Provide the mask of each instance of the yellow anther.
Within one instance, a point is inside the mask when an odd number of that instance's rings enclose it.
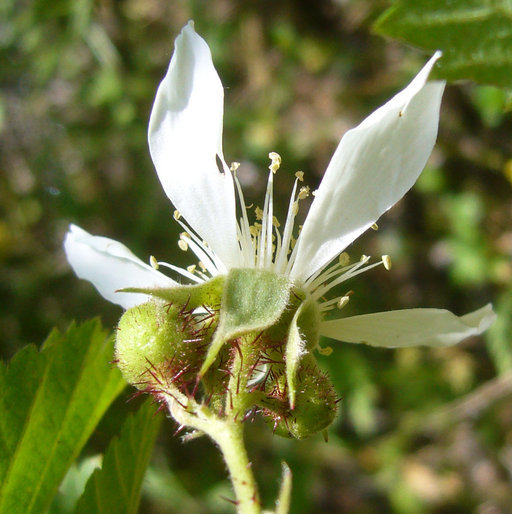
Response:
[[[200,261],[199,260],[198,265],[204,273],[205,272],[207,271],[207,269],[202,261]]]
[[[298,171],[295,173],[295,177],[300,181],[303,182],[304,178],[304,172],[302,171]]]
[[[346,252],[342,252],[339,256],[339,261],[340,265],[344,267],[347,266],[350,262],[350,258],[348,253]]]
[[[273,216],[272,221],[273,226],[277,228],[281,227],[280,226],[280,224],[278,220],[275,216]]]
[[[291,235],[291,239],[290,246],[292,250],[295,247],[297,240],[292,236]]]
[[[271,158],[271,163],[269,167],[270,170],[275,174],[279,168],[281,164],[281,156],[275,152],[270,152],[269,155],[270,160]]]
[[[316,196],[318,191],[318,190],[319,189],[315,190],[311,193],[313,195],[311,196]]]
[[[175,220],[179,220],[181,216],[180,212],[178,210],[174,210],[173,217]]]
[[[389,271],[391,269],[392,265],[391,259],[389,255],[383,255],[382,258],[382,262],[385,268],[385,269]]]
[[[238,162],[232,162],[230,166],[230,171],[232,171],[234,173],[239,169],[240,165],[240,163]]]
[[[263,211],[260,207],[256,206],[255,209],[255,215],[257,220],[262,220],[263,218]]]
[[[256,238],[259,235],[260,229],[254,225],[253,225],[249,227],[250,234],[254,237]]]
[[[377,224],[378,223],[374,223],[371,227],[371,229],[374,229],[372,230],[377,231],[379,228]]]
[[[342,297],[341,296],[337,303],[337,305],[338,309],[342,309],[344,307],[349,303],[350,297],[351,296],[346,295]]]
[[[299,208],[298,203],[299,202],[295,201],[292,206],[292,212],[294,216],[296,216],[298,212]]]
[[[364,262],[369,260],[370,257],[364,254],[362,254],[360,258],[360,262]]]
[[[190,273],[195,273],[196,269],[196,265],[191,265],[187,267],[187,271]]]
[[[159,269],[159,265],[156,258],[154,256],[150,256],[150,264],[153,269],[157,270]]]
[[[317,348],[318,352],[322,355],[327,356],[331,355],[333,351],[332,347],[328,346],[323,348],[319,346]]]
[[[300,200],[304,199],[309,196],[310,192],[310,190],[309,186],[304,186],[299,189],[298,199]]]
[[[183,251],[187,251],[188,249],[188,245],[186,241],[182,239],[181,238],[178,242],[178,244],[179,248]]]

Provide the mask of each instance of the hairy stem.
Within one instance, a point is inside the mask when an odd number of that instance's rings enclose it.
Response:
[[[189,401],[187,408],[183,408],[182,404],[178,404],[172,397],[168,401],[169,412],[178,423],[206,433],[218,446],[225,460],[236,497],[237,511],[241,514],[257,514],[261,513],[261,508],[258,490],[244,443],[243,434],[243,425],[241,420],[235,421],[226,417],[219,418],[205,407]]]
[[[238,512],[241,514],[256,514],[261,512],[261,507],[257,487],[245,447],[243,437],[243,427],[241,423],[236,423],[225,420],[223,430],[214,435],[209,434],[217,443],[222,453],[230,474],[230,478],[236,495]]]

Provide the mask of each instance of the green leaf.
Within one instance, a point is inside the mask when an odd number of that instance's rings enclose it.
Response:
[[[0,400],[0,513],[41,513],[48,508],[62,479],[108,407],[126,385],[118,370],[110,363],[113,351],[113,342],[102,329],[99,321],[92,321],[79,326],[72,325],[65,334],[53,330],[40,352],[33,346],[27,346],[17,353],[8,366],[0,363],[0,386],[2,393]]]
[[[226,277],[222,299],[219,325],[215,334],[200,372],[200,375],[204,375],[215,359],[223,344],[228,340],[249,332],[268,328],[280,318],[288,302],[290,285],[286,277],[266,270],[256,269],[232,269]]]
[[[144,293],[163,300],[174,305],[186,306],[186,309],[193,309],[205,305],[217,308],[220,306],[222,295],[225,276],[217,276],[206,282],[195,285],[187,285],[170,288],[127,288],[121,289],[122,292],[133,293]]]
[[[76,512],[86,514],[98,513],[111,514],[120,513],[125,514],[136,513],[138,508],[142,483],[153,449],[162,418],[161,416],[155,416],[155,407],[148,402],[139,409],[136,415],[129,417],[122,427],[120,438],[113,441],[106,452],[101,470],[96,470],[88,481],[84,493],[78,503]]]
[[[512,89],[512,3],[508,0],[452,0],[448,3],[444,0],[397,0],[377,21],[374,28],[378,33],[392,37],[420,47],[431,52],[440,49],[444,52],[438,66],[438,76],[449,80],[470,79],[480,83]]]

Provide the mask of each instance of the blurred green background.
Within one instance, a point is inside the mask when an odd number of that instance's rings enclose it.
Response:
[[[389,4],[380,0],[225,1],[100,0],[4,0],[0,6],[0,339],[1,355],[8,360],[25,343],[41,343],[53,326],[65,329],[73,319],[83,320],[100,314],[106,326],[114,327],[121,310],[103,300],[88,282],[78,281],[67,266],[61,243],[70,221],[91,232],[121,240],[144,260],[151,256],[185,266],[191,257],[177,249],[178,225],[172,222],[172,208],[161,189],[147,151],[146,128],[155,90],[166,69],[178,31],[190,18],[209,44],[226,92],[224,151],[227,160],[243,162],[239,174],[249,202],[261,203],[264,194],[269,151],[278,151],[284,159],[276,186],[276,202],[284,212],[296,170],[304,170],[309,184],[315,189],[342,134],[406,84],[429,56],[372,34],[371,25]],[[247,426],[249,451],[267,504],[276,496],[281,460],[287,460],[294,474],[293,512],[464,512],[493,513],[512,512],[512,289],[512,118],[503,112],[505,98],[501,90],[471,84],[449,85],[443,101],[439,140],[429,165],[412,191],[379,222],[379,231],[370,231],[348,250],[352,256],[391,254],[392,272],[376,269],[348,285],[355,291],[346,314],[416,307],[445,307],[461,315],[492,300],[500,317],[489,333],[452,348],[385,350],[331,342],[335,353],[321,359],[343,401],[327,445],[320,436],[301,442],[279,439],[259,419]],[[233,507],[221,496],[232,497],[221,459],[207,439],[182,444],[170,420],[164,426],[145,484],[141,512],[170,513],[233,512]],[[52,511],[68,512],[74,488],[137,402],[125,403],[132,392],[128,390],[107,414]]]

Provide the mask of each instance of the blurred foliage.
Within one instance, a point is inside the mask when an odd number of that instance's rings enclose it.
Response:
[[[113,0],[4,0],[0,6],[0,292],[2,299],[0,342],[5,359],[26,343],[42,341],[54,325],[64,330],[74,318],[82,320],[101,313],[106,326],[114,326],[121,311],[100,298],[90,284],[77,280],[68,268],[60,243],[70,221],[92,232],[121,240],[142,258],[155,257],[184,265],[191,264],[177,246],[178,226],[172,222],[172,208],[160,188],[146,145],[146,128],[154,93],[167,65],[175,36],[190,17],[210,45],[226,90],[225,156],[243,163],[239,173],[250,203],[261,201],[264,193],[268,151],[278,151],[284,159],[276,186],[276,203],[285,210],[295,170],[305,170],[308,183],[315,188],[341,135],[405,84],[428,56],[371,34],[371,25],[389,5],[379,0],[258,1]],[[248,445],[264,497],[270,503],[277,493],[281,459],[287,461],[294,475],[291,512],[510,512],[512,508],[511,296],[512,266],[512,121],[503,111],[504,95],[500,89],[464,84],[448,87],[443,102],[439,141],[431,161],[415,188],[349,251],[353,254],[393,255],[392,272],[377,269],[350,285],[355,291],[346,313],[359,313],[409,307],[446,307],[461,315],[492,300],[501,318],[484,338],[469,340],[453,348],[386,350],[339,344],[331,356],[322,358],[342,399],[341,414],[332,428],[328,445],[318,438],[298,442],[274,438],[260,419],[248,425]],[[211,442],[201,439],[183,445],[167,421],[143,486],[142,512],[232,512],[233,508],[223,497],[232,496],[221,460]],[[84,465],[104,450],[134,405],[123,398],[113,405],[62,486],[61,494],[84,482],[93,467]]]

